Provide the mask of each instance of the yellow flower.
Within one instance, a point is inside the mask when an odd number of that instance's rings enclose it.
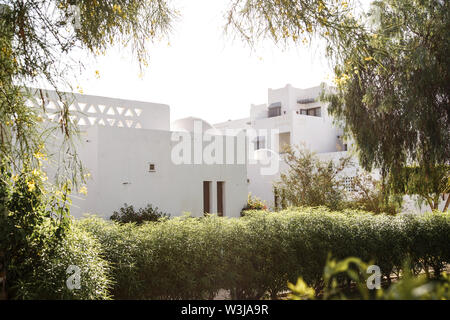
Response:
[[[95,72],[95,76],[98,80],[100,77],[100,75],[99,70],[96,70]]]
[[[29,192],[33,192],[35,189],[36,188],[34,180],[29,181],[27,182],[28,190]]]
[[[47,160],[47,156],[46,154],[41,152],[42,151],[38,151],[34,153],[34,157],[38,159],[39,160]]]
[[[116,13],[116,12],[120,14],[122,13],[122,10],[120,5],[116,4],[114,4],[113,9],[114,12]]]
[[[85,186],[83,186],[79,189],[79,193],[85,195],[87,195],[87,187]]]
[[[365,57],[364,59],[365,61],[369,61],[373,60],[373,57]]]
[[[343,73],[341,77],[335,77],[333,81],[336,85],[341,86],[341,85],[345,85],[345,84],[350,78],[349,74]]]
[[[326,6],[322,3],[324,2],[320,2],[318,8],[318,12],[321,12],[325,7]]]

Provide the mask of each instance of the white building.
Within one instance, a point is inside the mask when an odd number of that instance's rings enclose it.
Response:
[[[197,138],[192,135],[170,131],[170,110],[168,105],[75,94],[70,108],[80,128],[82,140],[78,150],[80,158],[91,176],[87,184],[88,195],[74,194],[71,212],[74,216],[78,217],[85,213],[94,213],[107,218],[126,203],[138,208],[151,204],[172,216],[177,216],[189,211],[194,216],[201,216],[205,212],[234,217],[238,217],[247,200],[247,176],[245,164],[214,164],[196,163],[178,164],[173,161],[172,151],[178,143],[174,138],[182,135],[192,140],[191,146]],[[57,115],[59,99],[55,92],[45,91],[49,119],[55,119]],[[193,118],[177,122],[177,130],[191,131]],[[209,132],[198,140],[203,150],[210,143],[206,140],[214,139]]]
[[[281,155],[283,151],[283,145],[288,144],[294,146],[306,147],[316,154],[322,161],[338,160],[343,157],[347,157],[352,147],[352,140],[344,141],[342,128],[337,124],[333,122],[333,118],[328,113],[328,103],[321,101],[320,96],[322,91],[328,92],[333,89],[325,85],[304,89],[295,88],[288,84],[284,88],[276,89],[268,89],[267,104],[251,105],[249,117],[215,124],[214,127],[224,133],[229,129],[255,130],[261,133],[248,142],[253,144],[254,149],[262,151],[263,158],[266,147]],[[248,190],[253,195],[263,200],[270,206],[274,205],[273,182],[279,179],[280,173],[286,170],[287,166],[282,157],[277,156],[279,170],[273,174],[261,174],[261,164],[248,164],[247,169],[249,186]],[[416,197],[404,196],[402,212],[425,212],[430,210],[427,205],[418,208],[416,201]],[[363,171],[359,166],[357,158],[353,157],[354,166],[346,169],[341,173],[349,179]],[[376,179],[380,178],[378,170],[374,170],[371,174]],[[443,209],[445,202],[442,198],[439,209]]]
[[[313,151],[319,153],[342,151],[347,147],[341,142],[342,130],[333,125],[333,120],[328,114],[327,105],[320,101],[321,86],[305,89],[297,89],[288,84],[284,88],[278,89],[268,89],[268,103],[259,105],[251,105],[249,118],[235,120],[230,120],[226,122],[215,124],[214,127],[225,132],[225,129],[266,129],[270,130],[274,129],[279,130],[278,139],[279,152],[284,144],[301,144]],[[258,149],[267,147],[263,137],[254,141]]]
[[[347,150],[347,146],[342,140],[342,129],[333,123],[333,119],[328,113],[327,103],[320,101],[322,86],[305,89],[295,88],[288,84],[284,88],[276,89],[268,89],[267,104],[251,105],[249,118],[230,120],[226,122],[215,124],[214,127],[226,133],[228,129],[235,129],[256,130],[257,135],[252,141],[256,150],[269,148],[282,155],[284,145],[299,145],[307,148],[321,156],[338,158]],[[279,157],[279,169],[275,174],[265,175],[260,174],[260,164],[249,164],[247,169],[249,182],[249,192],[254,196],[266,201],[267,205],[273,205],[274,196],[272,187],[273,183],[286,168],[285,162]],[[324,90],[331,90],[324,85]]]
[[[151,204],[175,217],[189,211],[193,216],[200,216],[207,212],[237,218],[246,203],[248,192],[263,200],[271,207],[274,203],[273,184],[288,167],[281,157],[284,145],[297,145],[305,147],[316,153],[322,160],[338,159],[347,155],[351,143],[342,140],[343,131],[328,114],[328,105],[319,99],[322,89],[331,90],[327,87],[319,86],[307,89],[298,89],[288,85],[280,89],[269,89],[267,104],[251,105],[249,117],[211,125],[200,119],[190,117],[170,123],[170,109],[168,105],[75,94],[70,109],[81,130],[82,141],[78,149],[81,160],[92,175],[87,185],[88,195],[75,194],[71,211],[77,217],[86,212],[108,217],[126,203],[139,208]],[[59,98],[54,92],[45,91],[49,120],[57,117]],[[405,210],[418,211],[409,197],[405,197]],[[358,174],[358,167],[347,170],[344,174],[351,177]]]

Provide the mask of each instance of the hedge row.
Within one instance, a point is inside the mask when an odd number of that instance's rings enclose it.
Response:
[[[92,217],[79,221],[78,226],[90,232],[101,244],[104,257],[110,263],[115,284],[112,294],[117,299],[202,299],[214,297],[220,289],[230,290],[233,299],[257,299],[268,295],[275,297],[277,293],[286,289],[287,281],[295,282],[298,276],[302,276],[305,281],[316,288],[320,286],[324,266],[329,253],[338,259],[354,256],[379,265],[384,276],[398,272],[406,259],[411,261],[416,271],[431,268],[437,274],[450,262],[450,215],[443,213],[432,213],[424,215],[414,215],[390,216],[351,212],[332,212],[323,208],[302,208],[273,213],[258,211],[252,212],[240,219],[219,218],[214,216],[203,218],[180,217],[156,223],[149,223],[139,226],[132,224],[121,225]]]

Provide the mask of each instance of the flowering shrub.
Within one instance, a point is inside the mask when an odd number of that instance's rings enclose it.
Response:
[[[245,215],[245,211],[252,210],[267,210],[267,206],[265,202],[256,197],[252,197],[250,193],[248,194],[247,205],[242,209],[241,213],[241,217]]]
[[[0,166],[0,272],[6,284],[6,292],[0,294],[13,299],[104,299],[109,297],[108,290],[110,284],[107,277],[108,265],[106,261],[101,258],[99,244],[93,239],[91,234],[76,228],[69,217],[70,191],[70,185],[66,184],[60,189],[46,183],[47,177],[43,172],[40,164],[34,169],[26,167],[14,174],[5,166]],[[77,290],[69,290],[66,285],[66,280],[70,275],[65,272],[70,265],[77,265],[81,271],[81,288]],[[39,162],[43,155],[35,155]]]

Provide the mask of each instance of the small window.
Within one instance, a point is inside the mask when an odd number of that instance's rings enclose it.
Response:
[[[275,106],[273,107],[269,107],[268,111],[268,115],[269,119],[271,117],[276,117],[281,115],[281,106]]]
[[[313,108],[307,109],[307,115],[312,116],[321,117],[321,107],[316,107],[318,108]]]
[[[156,171],[155,168],[155,164],[151,163],[149,165],[149,172],[155,172]]]

